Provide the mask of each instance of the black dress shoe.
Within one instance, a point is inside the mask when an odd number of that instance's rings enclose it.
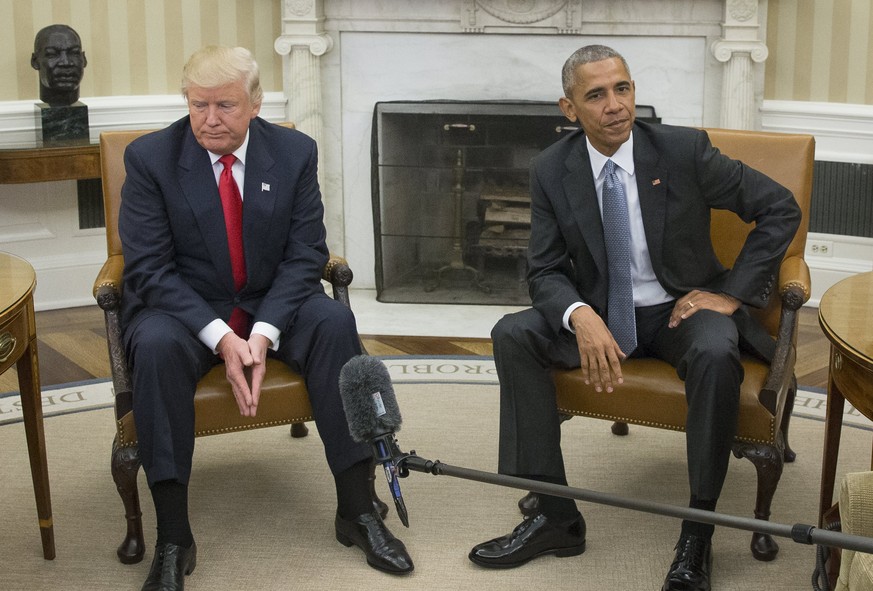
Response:
[[[148,576],[141,591],[182,591],[184,587],[184,576],[192,573],[196,565],[196,542],[187,548],[172,544],[160,544],[156,546],[155,553]]]
[[[414,568],[412,560],[407,552],[403,542],[393,536],[376,512],[359,515],[355,520],[345,520],[337,513],[335,520],[336,539],[342,544],[348,547],[355,545],[364,551],[369,565],[374,568],[393,574],[402,574],[411,572]]]
[[[559,557],[567,557],[582,554],[585,550],[586,524],[581,514],[570,520],[559,523],[554,523],[541,514],[526,518],[510,534],[479,544],[472,549],[468,556],[471,561],[482,566],[492,568],[511,568],[519,566],[536,557],[547,554],[553,554]]]
[[[711,591],[710,580],[712,565],[711,539],[693,535],[682,535],[676,546],[676,555],[662,587],[662,591]]]

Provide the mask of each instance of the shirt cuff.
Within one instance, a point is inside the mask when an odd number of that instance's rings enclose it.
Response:
[[[232,330],[224,320],[217,318],[205,326],[197,335],[198,339],[214,353],[218,354],[217,345],[223,336]]]
[[[568,307],[563,316],[562,323],[564,328],[570,332],[575,334],[575,332],[569,323],[569,319],[572,312],[578,308],[589,305],[582,302],[576,302]]]
[[[272,344],[269,348],[274,351],[278,350],[281,332],[278,328],[266,322],[259,321],[254,323],[251,332],[253,334],[260,334],[267,338]]]
[[[217,346],[223,336],[232,331],[228,324],[220,319],[215,319],[204,327],[198,334],[198,339],[214,353],[218,353]],[[281,334],[279,329],[266,322],[256,322],[253,326],[251,333],[264,335],[272,344],[269,348],[275,352],[278,348]]]

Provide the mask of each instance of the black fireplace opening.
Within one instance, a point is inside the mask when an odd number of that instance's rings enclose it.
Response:
[[[578,126],[567,121],[555,102],[520,101],[400,101],[377,103],[374,110],[371,151],[377,301],[396,303],[441,303],[529,305],[526,254],[530,230],[529,163],[534,156]],[[656,120],[653,109],[639,106],[638,118]]]

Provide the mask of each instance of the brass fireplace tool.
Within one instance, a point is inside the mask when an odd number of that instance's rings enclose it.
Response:
[[[453,186],[452,190],[453,202],[453,241],[450,262],[436,270],[435,282],[425,285],[425,291],[430,292],[436,289],[442,281],[444,273],[451,274],[461,272],[469,274],[471,283],[487,294],[491,289],[482,284],[482,277],[480,272],[475,268],[466,264],[463,257],[463,239],[464,235],[463,218],[463,199],[465,166],[463,149],[458,148],[455,163],[453,170]],[[456,128],[464,128],[475,132],[475,125],[459,124],[446,124],[443,129],[447,131]]]

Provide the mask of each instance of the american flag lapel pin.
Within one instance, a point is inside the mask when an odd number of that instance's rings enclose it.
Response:
[[[270,191],[270,184],[262,182],[261,187],[261,191],[263,192],[267,191],[266,192]]]
[[[660,184],[661,182],[661,180],[659,179],[656,179],[652,180],[652,186],[656,186]]]

